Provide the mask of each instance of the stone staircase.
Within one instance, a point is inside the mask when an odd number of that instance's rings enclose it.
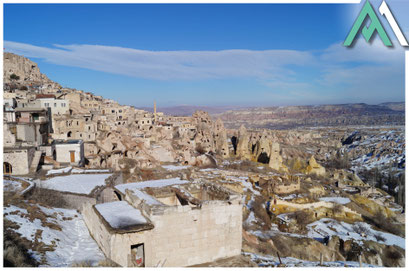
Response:
[[[39,162],[40,162],[41,157],[42,153],[42,151],[36,151],[33,158],[30,168],[30,173],[35,173],[37,171]]]

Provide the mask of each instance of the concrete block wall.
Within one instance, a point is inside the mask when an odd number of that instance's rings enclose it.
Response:
[[[162,212],[152,212],[150,218],[154,225],[154,229],[141,232],[122,234],[109,233],[98,216],[89,204],[83,210],[84,219],[92,235],[106,256],[122,266],[128,266],[128,256],[131,251],[131,245],[144,243],[145,266],[150,267],[162,266],[169,267],[178,267],[194,265],[213,261],[217,259],[235,256],[241,254],[242,238],[242,205],[240,201],[235,201],[230,203],[219,201],[211,201],[199,208],[193,208],[189,206],[174,206],[164,207]]]

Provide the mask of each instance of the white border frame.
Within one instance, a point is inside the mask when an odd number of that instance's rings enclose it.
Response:
[[[169,3],[214,4],[233,4],[237,3],[242,4],[278,4],[282,3],[291,4],[359,4],[362,0],[257,0],[253,1],[243,0],[201,0],[197,1],[187,0],[144,0],[140,1],[132,0],[120,0],[116,1],[112,0],[65,0],[61,1],[55,0],[30,1],[26,0],[3,0],[0,6],[0,11],[2,18],[1,22],[2,26],[0,29],[1,39],[0,43],[3,49],[4,35],[3,31],[4,15],[3,4],[17,3],[24,4],[33,4],[48,3],[63,4],[102,3],[110,3],[114,4],[129,3],[151,3],[164,4]],[[409,88],[409,50],[405,50],[405,136],[407,135],[409,122],[407,115],[409,109],[409,105],[406,100],[406,98]],[[2,186],[0,198],[1,202],[1,207],[3,207],[3,188]],[[409,233],[409,227],[405,220],[406,235]],[[307,267],[303,267],[302,270],[314,270],[317,268]],[[408,266],[408,262],[406,250],[405,251],[405,265]],[[405,187],[406,183],[407,169],[405,164]],[[61,270],[61,268],[47,268],[47,270]],[[3,135],[0,138],[0,145],[3,146]],[[408,239],[405,235],[406,248],[408,248]],[[0,222],[1,229],[3,230],[3,217]],[[405,205],[408,206],[409,199],[406,197]],[[215,268],[204,268],[203,270],[215,270]],[[0,82],[3,87],[3,76],[1,76]],[[3,122],[1,122],[0,127],[1,131],[3,131]],[[3,164],[3,155],[1,155],[0,160],[1,164]],[[3,65],[0,66],[1,74],[3,74]],[[1,95],[0,101],[3,105],[3,95]],[[408,148],[405,143],[405,152],[408,153]],[[0,238],[0,242],[3,243],[3,233]],[[3,263],[3,253],[1,253],[0,259]],[[3,54],[1,54],[0,59],[3,64]],[[0,117],[3,119],[3,112],[1,109]],[[163,268],[163,270],[170,270],[170,268]],[[1,174],[1,180],[3,180],[3,176]],[[406,221],[407,216],[405,213],[405,219]],[[187,270],[192,268],[184,268]],[[16,268],[18,271],[20,268]]]

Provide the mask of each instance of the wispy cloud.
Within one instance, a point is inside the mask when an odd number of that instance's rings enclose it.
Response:
[[[341,42],[332,45],[322,51],[270,50],[241,50],[199,51],[153,51],[111,46],[93,45],[54,45],[50,47],[43,47],[11,41],[5,41],[4,46],[7,51],[33,58],[39,58],[49,63],[66,66],[76,67],[139,78],[157,80],[176,80],[185,81],[215,79],[247,79],[254,80],[254,85],[269,89],[268,94],[259,94],[267,99],[274,98],[291,103],[298,103],[307,99],[321,103],[332,102],[339,100],[348,101],[350,96],[352,101],[364,101],[376,103],[381,100],[404,100],[404,94],[403,86],[404,50],[398,46],[391,50],[386,48],[378,38],[370,46],[362,39],[356,43],[355,47],[350,49],[343,47]]]
[[[176,79],[189,80],[213,78],[239,77],[260,78],[269,78],[278,74],[287,74],[291,70],[284,68],[289,65],[305,65],[311,63],[313,56],[308,52],[285,50],[267,50],[263,51],[243,50],[199,51],[151,51],[109,46],[93,45],[56,45],[52,48],[41,47],[28,44],[9,41],[5,41],[4,45],[7,51],[31,57],[40,58],[50,63],[61,65],[77,67],[117,74],[149,79],[168,80]]]

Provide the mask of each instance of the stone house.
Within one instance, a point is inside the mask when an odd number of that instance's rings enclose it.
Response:
[[[287,194],[295,192],[300,190],[300,182],[298,179],[297,181],[281,182],[274,182],[273,187],[273,193],[278,194]]]
[[[69,140],[65,141],[59,140],[55,140],[53,143],[54,148],[53,159],[58,162],[73,165],[79,166],[83,166],[85,161],[84,158],[84,142],[81,140]]]
[[[82,100],[81,102],[81,106],[91,111],[99,111],[101,107],[101,102],[96,100]]]
[[[11,131],[15,131],[16,140],[24,142],[28,145],[39,146],[47,143],[50,131],[49,120],[49,116],[48,111],[42,108],[15,108],[16,119],[16,123],[10,123],[9,127]]]
[[[27,147],[18,146],[20,147],[3,147],[3,174],[12,175],[25,175],[29,174],[31,165],[32,166],[34,158],[36,151],[35,147],[25,146]]]
[[[41,94],[43,95],[37,95],[37,96],[36,100],[32,102],[33,106],[33,107],[46,108],[46,109],[50,108],[51,114],[54,115],[61,115],[69,113],[69,100],[61,99],[56,99],[55,96],[53,95],[47,95]]]
[[[279,177],[278,176],[264,177],[262,178],[258,176],[250,176],[250,181],[256,186],[262,188],[262,193],[266,195],[266,196],[270,196],[276,194],[287,194],[295,192],[300,190],[300,180],[298,176],[290,175],[286,177],[283,176]]]
[[[81,103],[81,96],[79,92],[73,92],[69,93],[65,93],[61,96],[65,98],[64,99],[68,100],[71,104],[75,104],[80,105]]]
[[[69,139],[74,139],[86,141],[95,141],[97,134],[97,121],[94,121],[94,115],[90,114],[79,114],[81,115],[69,116],[54,116],[54,131],[53,138],[66,140]]]
[[[115,186],[115,193],[120,201],[106,203],[94,205],[88,204],[83,207],[83,216],[90,232],[106,256],[121,266],[137,267],[177,267],[189,266],[214,261],[218,259],[240,255],[242,243],[242,205],[241,196],[228,189],[209,182],[195,181],[191,182],[178,179],[168,179],[124,184]]]

